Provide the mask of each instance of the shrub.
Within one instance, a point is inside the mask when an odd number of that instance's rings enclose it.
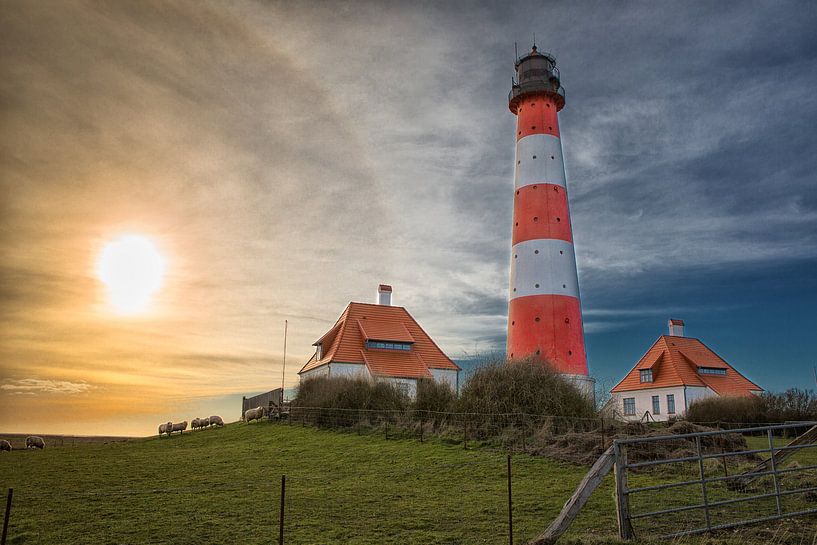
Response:
[[[723,397],[710,397],[693,401],[687,410],[686,419],[691,422],[710,424],[714,424],[719,422],[735,424],[757,424],[769,422],[766,404],[763,398],[759,396],[725,396]]]
[[[766,404],[768,414],[772,422],[797,421],[813,420],[817,419],[817,395],[812,391],[804,390],[793,388],[782,393],[776,394],[767,393],[762,396]]]
[[[778,423],[789,421],[804,421],[817,419],[817,396],[811,391],[801,390],[794,388],[781,393],[765,393],[760,396],[735,396],[713,397],[697,400],[690,405],[685,418],[691,422],[708,423],[722,422],[726,423],[755,424]]]
[[[295,407],[318,407],[330,409],[389,410],[405,410],[409,405],[410,401],[408,397],[388,382],[376,381],[360,378],[338,377],[312,377],[302,381],[298,388],[296,397],[291,404]]]
[[[455,410],[456,400],[456,395],[448,384],[425,378],[418,380],[416,398],[414,402],[414,408],[419,411],[450,412]]]
[[[557,372],[548,364],[540,360],[528,359],[508,362],[496,361],[477,369],[463,386],[457,406],[460,412],[479,413],[520,413],[549,416],[596,417],[596,412],[593,401],[584,395],[573,383]]]

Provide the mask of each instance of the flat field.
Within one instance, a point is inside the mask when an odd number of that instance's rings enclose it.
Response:
[[[381,435],[365,435],[270,423],[237,424],[166,438],[151,438],[126,442],[77,444],[74,448],[47,448],[43,451],[18,451],[0,454],[0,491],[15,488],[8,543],[136,544],[140,543],[277,544],[282,473],[286,475],[285,534],[286,544],[508,544],[508,502],[505,452],[485,446],[470,448],[440,440],[388,439]],[[513,543],[524,543],[549,525],[586,472],[586,467],[517,453],[513,458]],[[814,544],[817,539],[817,516],[812,516],[722,532],[712,537],[677,538],[672,543],[742,545],[749,543]],[[562,542],[594,544],[617,543],[612,476],[607,476]],[[664,474],[640,474],[638,484],[663,482]],[[817,465],[817,455],[801,453],[798,464]],[[647,532],[635,527],[641,536],[636,543],[650,543]]]

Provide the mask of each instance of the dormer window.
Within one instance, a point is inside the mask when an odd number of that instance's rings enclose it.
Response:
[[[374,341],[370,340],[366,342],[366,349],[383,349],[387,350],[410,351],[412,343],[396,342]]]
[[[318,360],[322,359],[323,355],[323,352],[322,343],[320,343],[316,345],[316,359]]]
[[[640,371],[640,382],[645,383],[653,382],[653,374],[652,369],[643,369],[641,370]]]
[[[699,374],[708,375],[718,375],[725,376],[727,373],[727,369],[723,368],[699,367],[698,370]]]

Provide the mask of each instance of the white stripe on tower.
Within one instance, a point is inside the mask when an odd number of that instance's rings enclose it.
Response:
[[[577,273],[566,188],[565,171],[559,132],[557,112],[565,105],[553,57],[538,53],[535,46],[530,54],[517,61],[517,82],[511,92],[509,108],[517,115],[517,137],[514,188],[514,211],[507,352],[509,358],[516,359],[537,356],[551,363],[561,372],[576,375],[588,375],[584,341]]]

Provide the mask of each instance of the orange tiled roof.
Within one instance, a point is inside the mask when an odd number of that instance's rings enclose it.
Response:
[[[372,375],[410,377],[431,376],[428,369],[438,369],[461,370],[442,351],[403,307],[351,302],[346,308],[333,327],[315,343],[323,343],[322,359],[311,358],[298,373],[303,373],[330,363],[354,363],[367,365]],[[380,349],[365,349],[366,339],[386,341],[409,342],[413,343],[410,351],[395,351]]]
[[[611,391],[618,392],[677,386],[693,386],[708,387],[720,395],[749,395],[754,391],[764,390],[747,379],[699,340],[694,338],[663,335],[659,338],[626,376]],[[710,368],[727,369],[727,375],[699,374],[698,368]],[[640,382],[640,373],[641,369],[653,369],[653,382],[644,383]]]
[[[415,339],[410,334],[405,326],[402,322],[370,320],[361,320],[356,320],[365,340],[388,341],[410,343],[414,343]]]
[[[431,378],[432,376],[426,365],[420,356],[411,352],[401,352],[385,350],[361,350],[361,355],[368,369],[373,376],[378,376],[412,378]]]

